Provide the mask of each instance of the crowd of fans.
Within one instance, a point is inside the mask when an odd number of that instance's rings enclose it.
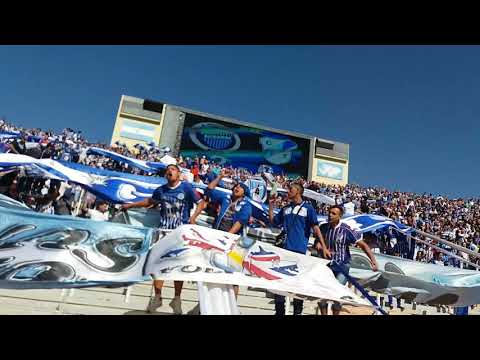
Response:
[[[352,184],[344,186],[330,185],[307,181],[301,178],[293,179],[283,175],[275,175],[275,182],[281,187],[285,188],[293,182],[299,182],[306,188],[331,197],[338,204],[344,206],[347,215],[358,213],[378,214],[455,243],[478,253],[480,245],[480,199],[449,199],[445,197],[396,191],[375,187],[364,187]],[[28,155],[37,158],[49,158],[67,161],[71,161],[98,168],[144,175],[159,175],[146,172],[109,158],[86,153],[90,146],[109,150],[128,157],[146,161],[159,162],[169,151],[154,144],[142,145],[138,144],[130,149],[124,144],[117,143],[110,145],[88,142],[81,132],[67,128],[57,135],[52,131],[21,128],[0,120],[0,132],[19,132],[20,136],[16,138],[2,137],[0,144],[0,152],[8,152]],[[81,196],[82,188],[73,184],[66,184],[51,180],[29,178],[21,172],[3,173],[0,179],[0,192],[21,201],[38,211],[62,214],[73,214]],[[445,255],[417,242],[412,244],[411,238],[394,231],[385,231],[373,234],[370,239],[371,246],[381,252],[427,262],[462,267],[462,263],[453,257]],[[179,166],[190,170],[194,182],[206,184],[214,179],[224,166],[210,160],[206,154],[195,158],[184,158],[180,155],[174,158]],[[260,176],[245,169],[230,168],[232,176],[240,181]],[[478,259],[444,245],[435,243],[447,250],[462,257],[467,261],[480,264]],[[328,204],[312,201],[319,215],[327,215]],[[95,204],[95,197],[89,193],[86,199],[87,209]],[[276,199],[277,208],[285,205],[285,199],[279,195]],[[416,234],[416,238],[425,239],[422,235]],[[81,210],[74,213],[83,214]]]
[[[334,197],[337,203],[350,204],[360,213],[368,213],[381,215],[449,241],[478,253],[480,244],[480,199],[449,199],[445,197],[428,194],[419,194],[388,190],[383,188],[361,187],[357,185],[335,186],[330,186],[315,184],[309,184],[310,188],[319,190],[329,194]],[[462,266],[457,259],[440,253],[425,245],[417,244],[414,254],[403,251],[403,257],[413,257],[419,261],[456,266]],[[477,258],[438,243],[432,243],[440,246],[470,262],[480,264]],[[402,240],[402,234],[390,234],[378,234],[388,243],[393,237],[397,242]],[[398,252],[393,246],[389,253],[395,254],[402,253],[401,248]],[[426,238],[418,233],[417,238],[424,239]]]

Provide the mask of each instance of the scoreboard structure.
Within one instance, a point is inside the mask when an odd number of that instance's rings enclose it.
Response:
[[[184,157],[195,157],[204,155],[218,163],[247,169],[255,173],[260,169],[270,169],[275,173],[284,174],[290,177],[301,177],[322,183],[344,185],[348,183],[349,145],[308,135],[253,124],[221,116],[209,114],[161,102],[122,95],[120,102],[110,143],[121,142],[131,147],[139,143],[169,146],[174,154],[180,154]]]

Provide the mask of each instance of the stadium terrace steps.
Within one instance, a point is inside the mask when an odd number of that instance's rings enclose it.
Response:
[[[53,315],[57,314],[68,315],[74,314],[79,315],[148,315],[145,311],[151,292],[151,282],[144,282],[130,286],[128,300],[126,294],[126,288],[110,288],[98,287],[81,289],[51,290],[10,290],[4,289],[0,290],[0,314],[40,315],[47,314]],[[273,299],[267,296],[264,290],[241,287],[238,302],[241,314],[248,315],[274,315]],[[411,305],[405,304],[405,310],[385,308],[392,315],[421,315],[425,312],[429,315],[448,315],[448,313],[438,312],[436,307],[417,305],[415,312]],[[185,314],[194,308],[198,302],[196,284],[189,282],[185,282],[182,294],[182,307]],[[163,304],[154,315],[172,315],[172,310],[168,304],[173,297],[173,282],[166,281],[163,291]],[[342,315],[372,315],[372,309],[363,307],[345,306]],[[315,302],[305,301],[304,315],[316,315],[317,311]],[[479,309],[470,310],[470,314],[480,314]]]
[[[99,287],[82,289],[52,290],[0,290],[0,314],[74,314],[119,315],[123,314],[130,315],[142,315],[147,314],[145,310],[148,303],[151,291],[151,284],[142,282],[131,287],[129,298],[126,303],[125,288],[109,288]],[[244,287],[240,287],[240,292],[238,301],[240,312],[246,315],[273,315],[274,307],[272,299],[265,296],[265,292],[250,290]],[[184,313],[193,309],[197,303],[197,293],[195,284],[186,282],[182,294],[182,306]],[[159,314],[172,314],[172,310],[168,304],[173,297],[173,283],[165,282],[163,293],[163,305],[157,310]],[[315,315],[315,303],[305,302],[305,314]]]

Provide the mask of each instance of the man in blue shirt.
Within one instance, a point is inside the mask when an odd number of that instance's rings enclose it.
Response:
[[[361,248],[366,253],[372,264],[372,270],[377,271],[378,267],[376,260],[372,252],[366,242],[362,240],[362,235],[352,229],[347,224],[339,222],[343,214],[343,207],[336,205],[330,207],[328,215],[328,223],[323,224],[319,227],[323,238],[331,253],[332,259],[332,263],[335,263],[343,269],[348,275],[351,257],[349,249],[350,245],[354,244]],[[342,285],[346,284],[347,280],[343,273],[338,271],[332,270],[336,278]],[[318,303],[322,315],[327,315],[328,304],[325,300]],[[341,310],[341,304],[334,301],[332,308],[333,315],[338,315]],[[324,244],[316,243],[317,251]]]
[[[201,199],[189,183],[180,180],[181,171],[178,165],[167,165],[165,176],[167,180],[167,184],[161,186],[156,189],[151,197],[135,203],[125,204],[121,207],[126,210],[130,208],[159,206],[160,213],[159,226],[160,229],[174,229],[183,224],[189,224],[189,215],[194,203],[199,204]],[[156,295],[150,302],[147,311],[154,312],[158,307],[162,306],[162,298],[161,293],[163,285],[163,280],[154,280],[154,286]],[[183,281],[174,281],[175,295],[170,305],[173,309],[175,314],[182,314],[180,297],[183,285]]]
[[[279,211],[277,215],[273,216],[273,210],[274,198],[269,198],[269,217],[270,223],[283,228],[285,232],[285,236],[284,249],[303,254],[306,254],[309,239],[312,228],[319,241],[325,258],[330,258],[330,253],[325,244],[318,225],[317,215],[313,207],[309,202],[303,201],[302,197],[304,189],[301,184],[295,183],[289,186],[287,197],[290,203]],[[276,315],[285,315],[285,296],[275,295],[275,307]],[[303,300],[298,299],[294,299],[293,303],[294,309],[294,315],[301,315],[303,308]]]
[[[214,223],[213,228],[228,232],[234,234],[246,235],[247,228],[249,220],[252,214],[252,205],[244,198],[250,196],[249,188],[244,183],[238,183],[233,187],[231,196],[221,190],[215,189],[223,178],[228,174],[228,170],[222,170],[219,176],[210,183],[204,194],[204,198],[197,208],[190,221],[191,224],[195,224],[196,219],[203,209],[205,209],[209,202],[216,202],[220,203],[220,208],[219,213]],[[234,285],[235,296],[238,297],[239,287]]]
[[[235,234],[240,234],[244,235],[252,212],[252,206],[244,197],[250,197],[250,190],[244,183],[238,183],[233,187],[231,196],[221,190],[215,189],[226,175],[228,171],[222,170],[221,174],[209,184],[202,202],[198,207],[191,219],[194,224],[196,218],[209,202],[218,202],[220,205],[220,210],[213,227],[217,229]]]

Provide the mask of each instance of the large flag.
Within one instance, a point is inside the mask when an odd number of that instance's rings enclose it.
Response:
[[[99,222],[66,216],[59,216],[37,213],[11,203],[6,208],[0,198],[0,288],[63,288],[130,284],[147,280],[151,278],[194,281],[223,284],[234,284],[267,289],[277,293],[295,297],[333,300],[348,304],[369,306],[369,303],[338,283],[327,266],[327,261],[290,252],[235,235],[194,225],[184,225],[170,232],[161,233],[155,229],[104,222]]]
[[[36,159],[28,156],[15,154],[0,154],[0,167],[7,169],[23,166],[27,168],[29,172],[39,176],[43,176],[55,179],[74,182],[84,187],[89,191],[99,197],[114,203],[128,203],[142,200],[152,196],[154,190],[167,182],[163,177],[154,177],[140,176],[98,169],[69,162],[61,162],[50,159]]]
[[[233,284],[267,289],[275,293],[303,299],[328,299],[347,304],[370,306],[369,302],[355,295],[346,287],[341,285],[327,266],[328,261],[292,252],[247,238],[241,238],[237,235],[196,225],[183,225],[161,240],[154,246],[146,263],[145,270],[146,274],[150,274],[157,279],[168,280],[201,281],[210,283]]]
[[[156,172],[156,169],[152,168],[153,167],[147,165],[145,161],[132,158],[116,153],[116,152],[103,149],[94,147],[91,147],[87,149],[87,154],[102,156],[115,160],[119,162],[127,164],[131,167],[136,168],[148,172]]]
[[[341,221],[348,225],[354,230],[361,233],[373,232],[373,231],[385,229],[391,227],[403,233],[409,233],[413,231],[412,228],[403,224],[383,216],[372,214],[359,214],[342,218]],[[327,217],[319,217],[320,223],[327,222]]]
[[[365,287],[376,292],[391,295],[421,304],[463,306],[480,303],[480,273],[475,271],[422,263],[396,257],[379,254],[375,254],[380,271],[373,272],[368,257],[359,249],[351,248],[352,257],[350,275]],[[134,224],[138,226],[154,226],[158,219],[158,213],[152,210],[137,209],[128,211],[127,217],[123,214],[118,214],[117,221]],[[249,228],[247,233],[249,237],[265,242],[274,243],[279,233],[278,229],[262,228]],[[211,226],[214,219],[201,215],[197,223],[207,227]],[[374,219],[364,223],[364,229],[368,229]],[[384,219],[376,219],[385,226],[391,225]],[[267,252],[259,256],[270,256]]]
[[[168,155],[163,156],[160,162],[145,161],[125,156],[112,151],[94,147],[90,147],[87,151],[87,154],[97,155],[106,157],[128,165],[133,168],[137,168],[152,174],[156,173],[160,170],[164,170],[168,165],[172,164],[176,164],[176,160],[172,157]],[[190,170],[184,168],[180,168],[181,172],[186,176],[191,177],[190,181],[193,181],[193,175],[191,175]]]
[[[100,222],[67,216],[60,216],[37,213],[12,200],[2,197],[0,201],[0,288],[50,288],[83,287],[107,284],[118,284],[136,282],[144,279],[143,268],[144,261],[152,245],[158,240],[160,233],[155,229],[131,226],[106,222]]]
[[[0,140],[13,139],[20,137],[20,132],[14,131],[0,131]]]
[[[350,274],[353,278],[357,279],[361,285],[379,293],[383,293],[407,300],[430,305],[468,306],[480,303],[480,272],[441,265],[423,263],[397,257],[379,254],[375,255],[379,267],[377,272],[372,272],[370,262],[366,256],[360,249],[351,248],[352,256]]]

